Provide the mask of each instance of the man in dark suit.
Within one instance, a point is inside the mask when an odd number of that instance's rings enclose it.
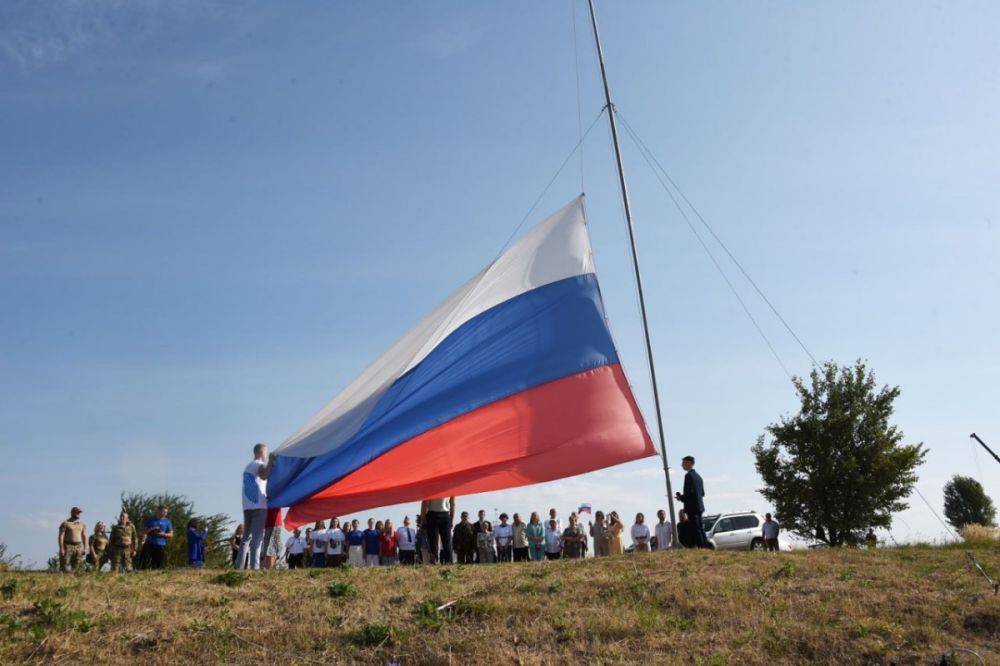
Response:
[[[709,548],[705,535],[702,522],[704,510],[704,486],[702,478],[694,469],[695,459],[691,456],[685,456],[682,460],[682,466],[686,473],[684,481],[683,493],[675,493],[676,499],[683,503],[684,509],[692,525],[697,548]]]

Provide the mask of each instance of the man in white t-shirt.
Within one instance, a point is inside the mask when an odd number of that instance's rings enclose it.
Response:
[[[291,537],[287,540],[285,557],[290,569],[302,568],[303,564],[304,553],[306,548],[306,539],[302,537],[300,528],[296,528]]]
[[[249,561],[247,569],[259,569],[260,551],[265,527],[267,512],[267,479],[273,466],[273,455],[269,458],[267,446],[260,442],[253,447],[254,459],[245,467],[242,477],[242,500],[244,520],[244,536],[241,543],[237,561],[239,568],[243,568],[246,558],[247,549],[249,548]]]
[[[396,538],[400,564],[415,564],[415,547],[416,531],[410,525],[410,517],[406,516],[403,521],[403,525],[396,532]]]
[[[666,521],[666,512],[661,508],[657,513],[658,522],[655,526],[656,550],[666,550],[671,547],[673,536],[673,529],[672,524]]]

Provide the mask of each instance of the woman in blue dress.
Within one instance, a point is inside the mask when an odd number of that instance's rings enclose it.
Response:
[[[199,530],[197,521],[193,519],[189,521],[187,528],[187,540],[188,562],[189,566],[199,568],[204,567],[205,557],[205,548],[208,532],[207,528]]]
[[[539,561],[544,559],[544,529],[537,512],[532,512],[529,522],[525,529],[529,550],[529,554],[532,561]]]

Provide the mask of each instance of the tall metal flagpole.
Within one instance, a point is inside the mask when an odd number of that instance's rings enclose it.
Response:
[[[593,0],[588,1],[593,31],[600,67],[615,155],[630,244],[641,315],[650,376],[651,380],[665,481],[671,522],[673,526],[673,548],[679,541],[674,505],[674,498],[669,472],[663,423],[652,349],[648,325],[645,301],[639,265],[631,210],[618,135],[613,103],[611,97],[596,19]]]

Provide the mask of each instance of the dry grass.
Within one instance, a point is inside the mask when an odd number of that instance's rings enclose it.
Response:
[[[0,573],[0,662],[272,663],[510,663],[621,662],[727,664],[826,662],[851,663],[932,663],[956,648],[974,649],[988,663],[1000,663],[1000,600],[966,564],[963,552],[949,547],[781,553],[721,553],[690,551],[625,556],[612,559],[512,565],[270,572],[243,579],[208,571],[146,572],[128,576]],[[1000,550],[994,547],[975,551],[989,572],[1000,571]],[[977,663],[969,653],[957,653],[956,663]],[[449,600],[456,602],[444,611],[435,610]]]
[[[982,546],[997,546],[1000,539],[1000,529],[989,526],[975,524],[971,524],[963,527],[960,532],[963,539],[967,545]]]

